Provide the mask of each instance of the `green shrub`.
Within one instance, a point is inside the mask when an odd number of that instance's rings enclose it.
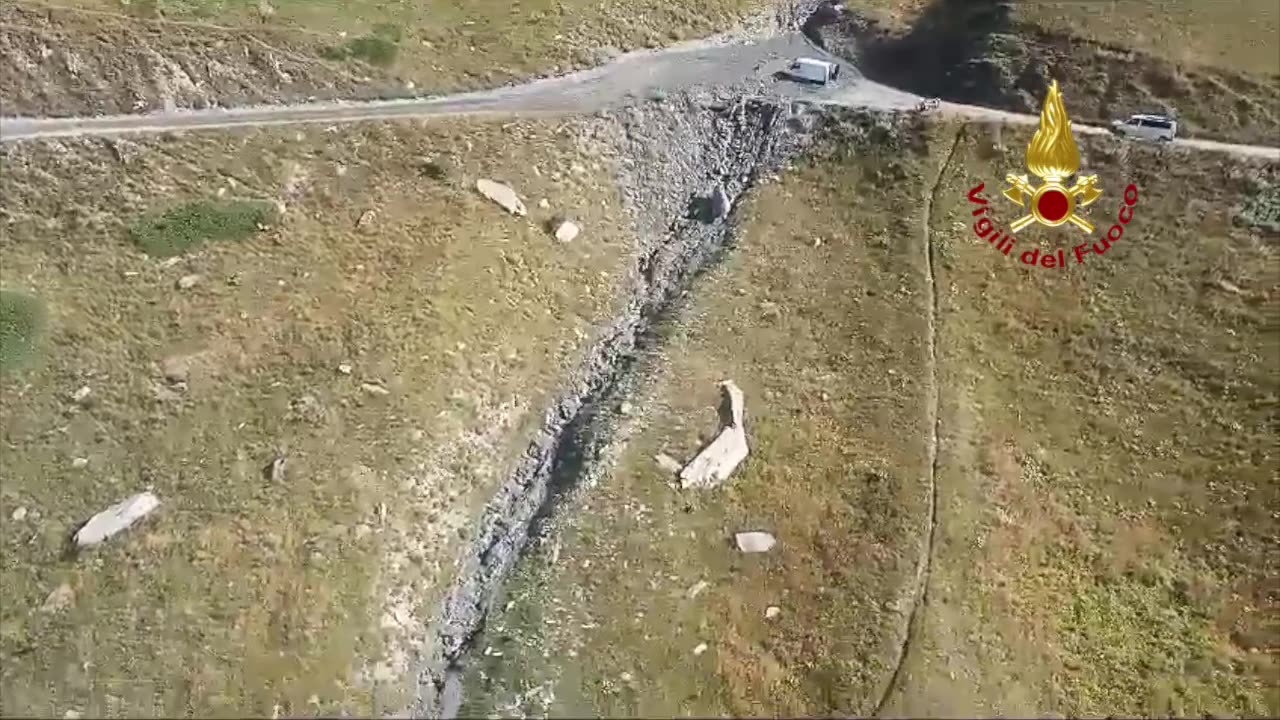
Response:
[[[131,237],[147,255],[158,258],[175,256],[191,250],[208,241],[232,241],[241,240],[255,233],[260,225],[271,222],[274,218],[275,208],[270,202],[253,200],[211,201],[201,200],[146,215],[129,230]]]
[[[326,50],[323,54],[326,58],[335,60],[358,59],[373,65],[384,67],[392,65],[398,56],[399,44],[402,37],[402,29],[398,26],[387,24],[380,24],[369,34],[351,40],[343,45]]]
[[[44,321],[44,309],[42,303],[35,297],[17,292],[0,290],[0,370],[8,370],[20,365],[34,353],[36,343],[43,329]]]

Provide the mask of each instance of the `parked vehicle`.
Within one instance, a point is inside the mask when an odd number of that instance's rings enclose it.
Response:
[[[788,74],[793,79],[803,82],[824,85],[837,79],[840,72],[840,66],[832,62],[811,58],[798,58],[788,69]]]
[[[940,102],[938,98],[928,98],[921,101],[916,108],[917,112],[924,113],[932,112],[938,109]]]
[[[1125,137],[1162,142],[1171,142],[1176,138],[1177,122],[1172,118],[1164,115],[1144,114],[1136,114],[1125,120],[1117,120],[1112,122],[1112,130],[1117,134]]]

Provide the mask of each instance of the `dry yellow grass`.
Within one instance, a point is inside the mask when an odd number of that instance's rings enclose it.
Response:
[[[1273,442],[1277,390],[1277,265],[1270,239],[1233,223],[1235,208],[1276,170],[1205,155],[1123,146],[1109,137],[1081,139],[1087,167],[1099,173],[1106,196],[1089,213],[1098,224],[1115,211],[1127,181],[1142,187],[1137,217],[1115,249],[1064,271],[1027,268],[973,237],[967,192],[982,179],[1003,223],[1014,217],[996,183],[1022,160],[1027,131],[1005,130],[1003,153],[982,128],[970,127],[943,174],[929,228],[938,292],[938,528],[928,595],[899,686],[885,712],[899,716],[1046,715],[1273,715],[1280,710],[1268,596],[1278,569],[1265,548],[1277,540]],[[910,603],[904,601],[927,508],[924,200],[959,128],[942,126],[930,133],[928,158],[844,139],[809,166],[758,192],[746,213],[750,223],[733,257],[706,280],[670,331],[615,468],[571,506],[572,517],[522,570],[486,643],[492,650],[472,679],[475,712],[504,708],[521,694],[527,711],[566,714],[661,715],[870,714],[891,668],[893,635]],[[687,459],[714,428],[715,382],[729,376],[746,390],[752,456],[726,488],[706,493],[678,493],[652,459],[660,451]],[[781,544],[765,556],[741,556],[729,545],[734,531],[774,531]],[[1030,229],[1019,243],[1072,237]]]
[[[479,509],[541,421],[541,409],[580,356],[595,323],[615,313],[617,282],[631,263],[632,239],[616,221],[619,200],[606,172],[576,149],[569,125],[467,122],[200,134],[135,141],[31,144],[5,147],[0,286],[39,296],[48,311],[46,334],[25,366],[0,376],[3,445],[0,634],[0,695],[5,715],[258,715],[398,710],[412,674],[407,662],[454,571],[453,559]],[[212,243],[169,261],[150,260],[130,242],[126,229],[149,211],[226,195],[283,202],[283,219],[249,237]],[[63,557],[65,538],[92,514],[149,486],[164,502],[154,517],[79,558]],[[531,207],[530,218],[513,218],[474,191],[477,176],[511,181]],[[574,215],[585,229],[575,243],[559,244],[538,225],[553,211]],[[265,471],[277,455],[288,459],[282,479]],[[199,276],[193,287],[175,287],[186,276]]]
[[[974,238],[967,191],[984,179],[1002,225],[1017,214],[997,192],[1005,169],[1018,166],[1029,134],[1004,132],[1008,151],[992,155],[990,137],[970,127],[944,177],[932,232],[939,254],[942,446],[938,484],[943,509],[929,607],[904,690],[891,711],[907,715],[947,714],[1186,716],[1267,716],[1279,713],[1273,608],[1268,605],[1278,567],[1266,549],[1280,537],[1273,446],[1280,375],[1271,361],[1280,350],[1275,324],[1280,276],[1272,238],[1236,224],[1234,214],[1262,180],[1275,183],[1278,168],[1203,154],[1121,146],[1107,137],[1082,142],[1087,166],[1108,194],[1088,212],[1099,226],[1110,227],[1127,182],[1141,188],[1134,219],[1113,249],[1062,270],[1029,269]],[[1071,251],[1081,234],[1028,230],[1045,245]]]

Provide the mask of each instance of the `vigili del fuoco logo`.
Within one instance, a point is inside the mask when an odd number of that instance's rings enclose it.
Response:
[[[1015,235],[1033,225],[1051,229],[1068,226],[1077,232],[1093,235],[1096,227],[1082,211],[1104,196],[1096,175],[1079,176],[1080,157],[1057,81],[1053,81],[1044,102],[1037,131],[1028,147],[1026,158],[1027,169],[1042,182],[1037,186],[1025,175],[1007,174],[1003,196],[1019,207],[1024,214],[1011,223],[1007,231],[996,225],[983,192],[986,183],[980,183],[968,193],[969,201],[978,206],[972,213],[978,219],[973,226],[974,233],[1007,257],[1018,257],[1023,264],[1050,269],[1067,267],[1068,259],[1064,249],[1044,250],[1036,246],[1015,256]],[[1077,264],[1083,264],[1088,254],[1104,255],[1122,236],[1133,215],[1138,198],[1138,188],[1132,183],[1125,188],[1116,223],[1109,228],[1104,238],[1075,245],[1071,251]]]

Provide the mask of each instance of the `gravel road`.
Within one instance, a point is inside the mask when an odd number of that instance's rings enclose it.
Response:
[[[184,130],[307,123],[334,123],[456,115],[564,114],[589,113],[664,93],[703,88],[729,95],[746,95],[879,110],[906,110],[920,102],[921,97],[864,79],[855,68],[819,49],[797,32],[749,42],[717,40],[691,42],[666,49],[628,53],[598,68],[516,86],[446,96],[404,100],[356,102],[332,102],[164,112],[137,115],[61,118],[0,118],[0,142],[76,136],[102,136]],[[828,87],[812,87],[774,78],[795,56],[824,57],[843,64],[840,81]],[[982,107],[942,103],[936,111],[942,115],[974,120],[1032,124],[1039,118]],[[1280,148],[1231,144],[1183,138],[1176,145],[1280,161]],[[1104,128],[1076,125],[1077,132],[1108,133]]]

